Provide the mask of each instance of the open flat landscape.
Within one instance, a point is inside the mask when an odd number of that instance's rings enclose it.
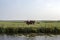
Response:
[[[31,36],[35,35],[39,35],[43,34],[41,35],[49,34],[47,35],[52,34],[56,35],[57,33],[57,35],[60,34],[60,21],[35,21],[35,23],[33,24],[29,24],[29,25],[25,23],[27,22],[23,21],[0,21],[0,34],[15,35],[15,34],[22,35],[30,35]]]

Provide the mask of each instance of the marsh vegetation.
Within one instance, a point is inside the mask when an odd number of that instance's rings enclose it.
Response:
[[[6,22],[8,21],[4,22],[6,21],[2,22],[4,21],[0,22],[0,34],[13,35],[24,35],[29,36],[42,35],[40,34],[45,35],[50,35],[48,34],[59,35],[60,33],[60,22],[56,21],[51,22],[49,21],[45,22],[47,21],[36,21],[35,24],[27,25],[24,21],[20,22],[21,21],[17,22],[14,21],[14,22],[9,21],[11,22]]]

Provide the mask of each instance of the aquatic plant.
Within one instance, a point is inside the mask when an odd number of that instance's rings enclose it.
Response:
[[[32,34],[36,35],[35,34],[39,35],[37,34],[52,34],[57,35],[55,34],[60,34],[60,29],[59,25],[60,23],[54,22],[55,23],[49,22],[51,23],[45,22],[38,22],[37,24],[37,22],[33,25],[27,25],[27,24],[23,22],[19,23],[21,22],[17,23],[19,22],[12,22],[8,23],[10,22],[6,23],[2,22],[1,24],[0,22],[0,34],[15,35],[16,34],[28,35],[29,33],[31,35]],[[56,25],[57,25],[57,26],[56,27]]]

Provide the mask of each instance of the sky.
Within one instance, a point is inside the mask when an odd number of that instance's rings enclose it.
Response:
[[[0,0],[0,20],[60,20],[60,0]]]

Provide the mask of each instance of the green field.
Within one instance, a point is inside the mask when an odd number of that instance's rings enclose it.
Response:
[[[17,22],[13,21],[0,21],[0,27],[3,27],[1,26],[6,27],[53,27],[51,28],[56,27],[60,27],[60,22],[55,22],[57,21],[52,22],[48,21],[49,22],[45,21],[36,21],[34,25],[27,25],[24,21],[20,22],[22,21],[15,21]]]
[[[35,24],[28,25],[23,21],[0,21],[0,34],[8,34],[6,35],[14,34],[32,34],[33,36],[34,32],[36,34],[60,34],[60,21],[35,21]]]

